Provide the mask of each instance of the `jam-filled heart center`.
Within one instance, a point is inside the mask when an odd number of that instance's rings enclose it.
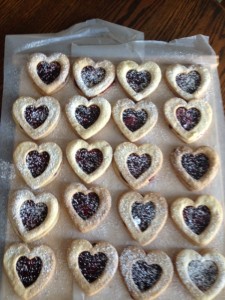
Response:
[[[196,71],[192,71],[187,74],[183,73],[177,75],[176,78],[176,82],[179,87],[184,91],[188,93],[193,94],[199,87],[201,83],[201,75]]]
[[[190,176],[197,180],[201,179],[207,172],[210,166],[210,162],[208,157],[205,154],[201,153],[196,155],[190,154],[184,154],[181,159],[181,162],[183,167]]]
[[[26,163],[30,171],[32,176],[35,178],[39,176],[45,171],[48,166],[50,158],[50,157],[49,153],[45,151],[41,153],[37,152],[39,151],[34,150],[29,152],[26,157]]]
[[[130,108],[123,111],[123,116],[122,114],[123,121],[126,127],[132,132],[134,132],[139,129],[146,123],[148,116],[147,112],[144,109],[140,110],[135,110]]]
[[[147,71],[142,71],[138,72],[138,71],[131,69],[133,70],[128,71],[126,75],[126,78],[127,82],[132,89],[136,92],[138,93],[141,92],[150,84],[151,80],[151,74]]]
[[[80,217],[84,220],[86,220],[93,216],[95,214],[99,207],[99,198],[97,194],[93,192],[91,192],[85,195],[84,193],[78,192],[73,195],[72,201],[72,205],[74,209]]]
[[[92,255],[88,251],[84,251],[79,255],[78,260],[79,267],[85,279],[90,283],[91,283],[98,279],[102,274],[103,273],[107,263],[108,259],[106,255],[104,253],[100,252],[96,254]]]
[[[103,67],[95,68],[92,66],[87,66],[83,68],[81,72],[81,77],[85,85],[89,88],[91,88],[98,84],[104,79],[106,75],[106,71]]]
[[[47,106],[43,105],[40,106],[36,108],[35,106],[31,105],[26,107],[24,115],[27,122],[33,129],[35,129],[39,127],[44,123],[47,118],[49,114],[49,110]]]
[[[199,122],[201,118],[201,114],[199,110],[195,108],[186,109],[185,107],[179,107],[176,111],[176,116],[179,122],[183,128],[187,131],[189,131],[193,129]]]
[[[56,61],[49,63],[45,61],[41,61],[43,62],[38,63],[37,68],[37,73],[40,78],[44,83],[48,85],[50,84],[60,75],[61,67],[60,63]]]
[[[203,292],[205,292],[210,289],[215,282],[216,282],[218,275],[218,269],[217,264],[210,260],[202,261],[198,260],[194,260],[189,263],[188,268],[188,272],[191,279],[196,286]]]
[[[75,111],[75,115],[76,119],[80,125],[81,125],[86,129],[88,128],[95,123],[98,118],[100,114],[100,108],[96,105],[92,105],[88,107],[87,107],[83,105],[79,105],[76,109]]]
[[[132,216],[134,222],[140,229],[143,232],[147,229],[156,215],[156,208],[154,203],[150,201],[145,204],[139,203],[140,202],[135,202],[132,206],[131,210]]]
[[[76,153],[75,158],[79,166],[86,174],[90,174],[100,167],[103,161],[103,156],[102,152],[98,149],[93,149],[89,151],[87,149],[83,148],[81,149],[79,149]]]
[[[17,261],[16,266],[16,270],[19,277],[24,287],[27,288],[33,284],[36,281],[40,274],[42,269],[43,264],[41,258],[39,257],[35,257],[31,259],[29,259],[25,256],[21,256]]]
[[[135,153],[133,153],[128,156],[127,163],[128,168],[132,176],[137,179],[138,178],[146,171],[150,168],[151,164],[151,158],[149,154],[144,154],[140,155],[140,156]]]

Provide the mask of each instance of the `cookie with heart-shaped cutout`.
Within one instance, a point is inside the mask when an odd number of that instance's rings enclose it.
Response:
[[[218,155],[215,150],[207,146],[202,146],[196,149],[195,150],[186,146],[182,146],[177,148],[171,153],[170,157],[171,163],[174,169],[179,180],[191,191],[197,191],[201,190],[206,186],[213,180],[217,173],[220,164]]]
[[[132,237],[136,240],[142,245],[148,244],[155,239],[165,224],[168,214],[168,207],[167,202],[165,198],[155,193],[148,193],[143,196],[136,192],[127,192],[120,198],[119,205],[119,212],[122,219],[129,231]]]
[[[179,276],[181,280],[188,290],[194,299],[209,300],[214,299],[221,291],[225,285],[225,260],[224,256],[214,250],[202,251],[201,254],[193,250],[189,249],[185,249],[178,253],[176,260],[176,268]]]
[[[42,97],[36,100],[30,97],[20,97],[14,102],[12,111],[15,122],[19,125],[20,128],[24,130],[26,134],[35,140],[43,138],[50,134],[54,130],[58,123],[60,116],[60,107],[59,103],[56,99],[52,97],[46,96],[47,97]]]
[[[145,253],[143,249],[134,246],[130,246],[124,249],[120,257],[120,269],[125,282],[129,292],[132,298],[136,300],[148,300],[157,298],[161,294],[166,290],[170,283],[172,279],[174,271],[173,266],[171,260],[167,254],[161,251],[156,250]]]
[[[33,81],[38,88],[45,94],[49,95],[54,93],[61,89],[66,83],[68,78],[70,66],[69,60],[67,56],[61,53],[53,53],[52,55],[48,56],[42,53],[36,53],[30,56],[27,66],[28,72]]]
[[[5,271],[14,290],[22,299],[30,299],[42,291],[48,283],[54,273],[55,269],[56,261],[54,253],[48,246],[43,245],[35,247],[31,250],[26,244],[18,243],[10,246],[6,251],[4,255],[3,262],[4,267]]]
[[[180,230],[193,242],[200,246],[204,246],[210,243],[214,238],[218,232],[221,226],[223,219],[223,210],[221,204],[213,196],[209,195],[201,195],[194,201],[188,198],[179,198],[175,200],[172,204],[170,209],[172,218],[175,223]]]
[[[116,249],[110,244],[106,242],[99,242],[93,245],[89,241],[85,240],[74,240],[68,250],[68,264],[77,283],[87,295],[93,295],[97,293],[105,287],[110,281],[113,277],[117,269],[118,263],[118,255]]]
[[[187,67],[179,64],[175,64],[168,67],[166,71],[166,78],[169,84],[176,93],[183,98],[187,100],[191,100],[193,99],[202,97],[208,89],[211,79],[210,73],[208,69],[200,65],[192,65]]]
[[[73,65],[73,73],[76,83],[82,92],[88,97],[93,97],[98,95],[104,92],[113,82],[115,78],[115,67],[111,62],[107,60],[95,62],[90,58],[84,57],[86,58],[80,58],[76,59]]]
[[[165,103],[164,108],[164,114],[167,121],[177,136],[186,143],[192,143],[198,140],[206,132],[210,125],[212,120],[212,110],[210,104],[203,100],[196,99],[192,100],[187,103],[185,100],[178,98],[172,98]]]
[[[38,145],[32,142],[21,142],[16,148],[13,154],[13,159],[16,166],[24,180],[32,189],[37,189],[47,185],[48,184],[53,181],[58,174],[62,160],[62,152],[60,148],[57,144],[52,142],[44,143]]]
[[[109,192],[107,189],[99,187],[94,187],[87,189],[83,184],[75,183],[68,186],[65,191],[64,196],[64,201],[67,208],[69,214],[75,226],[83,233],[92,230],[98,226],[105,218],[109,212],[111,205],[111,197]]]
[[[19,190],[14,193],[11,198],[9,202],[9,218],[13,226],[15,231],[20,237],[24,242],[31,242],[39,239],[48,234],[50,230],[54,227],[58,220],[59,215],[59,211],[58,202],[54,195],[50,193],[45,193],[35,196],[31,191],[27,190]]]
[[[161,71],[158,65],[154,62],[148,61],[140,65],[133,61],[122,61],[117,67],[117,77],[121,85],[128,95],[130,95],[134,100],[139,101],[146,97],[156,90],[161,80]]]
[[[67,117],[70,123],[75,130],[83,139],[87,139],[91,137],[97,133],[106,125],[110,118],[111,114],[111,105],[107,100],[102,97],[97,97],[90,100],[89,101],[85,98],[81,96],[73,96],[70,100],[65,109]]]
[[[158,117],[158,112],[156,107],[151,101],[147,100],[142,101],[136,104],[131,100],[126,98],[124,99],[118,100],[113,108],[113,117],[117,125],[123,134],[126,138],[133,142],[138,140],[147,134],[155,125],[157,121]]]
[[[152,177],[156,175],[160,169],[162,165],[163,160],[163,156],[161,150],[155,145],[147,144],[143,144],[139,146],[129,142],[125,142],[118,145],[115,150],[114,155],[114,159],[116,166],[116,170],[120,178],[122,178],[131,188],[135,189],[139,189],[144,186],[148,184]]]

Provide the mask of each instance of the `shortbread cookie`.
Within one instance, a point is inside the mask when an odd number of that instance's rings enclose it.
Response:
[[[13,156],[14,162],[21,175],[27,184],[33,189],[37,189],[47,185],[54,180],[58,173],[62,160],[62,152],[59,146],[53,142],[43,143],[39,145],[32,142],[21,142],[17,147],[14,152]]]
[[[132,100],[125,98],[127,99],[122,99],[117,101],[117,102],[113,108],[113,117],[117,125],[123,134],[126,138],[133,142],[138,140],[147,134],[155,125],[157,121],[158,117],[158,112],[156,107],[151,101],[147,100],[142,101],[136,104]]]
[[[161,71],[159,67],[156,63],[149,61],[139,65],[133,61],[122,61],[117,67],[117,77],[120,83],[124,89],[134,100],[139,101],[151,94],[158,86],[161,80]]]
[[[129,231],[132,237],[136,240],[142,245],[148,244],[155,239],[165,224],[168,214],[168,209],[167,202],[165,198],[155,193],[148,193],[144,196],[136,192],[127,192],[120,198],[119,205],[119,212],[122,219]]]
[[[79,139],[70,142],[67,146],[66,151],[66,155],[69,163],[73,170],[77,175],[79,177],[86,183],[90,183],[94,181],[104,174],[110,165],[112,160],[112,147],[105,141],[97,141],[89,145],[86,141]]]
[[[209,70],[203,66],[197,65],[192,65],[187,67],[182,65],[176,64],[177,65],[172,65],[167,68],[166,73],[166,77],[168,82],[172,88],[178,95],[187,100],[191,100],[193,99],[202,97],[204,95],[208,88],[211,80]]]
[[[87,240],[74,240],[71,245],[68,251],[68,264],[76,281],[85,293],[86,294],[91,296],[97,293],[105,287],[110,281],[113,277],[117,269],[118,263],[118,257],[116,249],[110,244],[106,242],[100,242],[93,245]]]
[[[210,300],[215,298],[221,291],[225,285],[225,258],[219,253],[213,250],[209,251],[205,251],[200,254],[193,250],[186,249],[178,253],[176,260],[176,268],[179,276],[181,280],[191,294],[194,299],[205,300]]]
[[[170,125],[175,133],[176,133],[178,137],[186,143],[191,143],[197,141],[206,132],[210,125],[212,120],[212,110],[210,104],[203,100],[194,99],[188,103],[182,99],[178,98],[172,98],[165,103],[164,109],[164,113],[167,121]]]
[[[45,94],[49,95],[59,90],[66,84],[67,80],[69,74],[70,64],[69,60],[67,56],[61,53],[55,53],[49,56],[42,53],[34,53],[30,58],[27,66],[29,74],[33,81],[40,90]]]
[[[81,96],[73,96],[70,100],[65,109],[67,117],[70,123],[75,130],[83,139],[87,139],[91,137],[97,133],[106,125],[110,118],[111,114],[111,105],[107,100],[102,97],[98,97],[94,98],[89,101],[85,98]]]
[[[35,196],[31,191],[27,190],[19,190],[14,193],[11,198],[9,202],[9,206],[8,211],[10,220],[16,232],[24,242],[31,242],[39,239],[46,235],[55,225],[57,223],[59,215],[59,211],[58,202],[54,195],[50,193],[45,193]]]
[[[152,177],[155,176],[160,169],[162,165],[163,158],[161,150],[155,145],[148,144],[144,144],[140,146],[136,146],[135,144],[127,142],[118,145],[114,153],[114,158],[116,166],[119,172],[120,177],[133,189],[139,189],[144,186],[148,184]]]
[[[193,191],[197,191],[202,190],[206,186],[213,180],[217,173],[219,166],[219,158],[215,150],[211,148],[206,146],[202,146],[194,150],[189,147],[185,146],[181,146],[176,148],[171,154],[170,159],[171,157],[171,162],[176,172],[177,176],[185,185],[189,190]]]
[[[136,300],[148,300],[157,298],[161,294],[166,290],[170,283],[172,279],[174,270],[173,269],[173,265],[170,258],[164,252],[155,250],[147,253],[147,255],[141,248],[130,246],[124,249],[120,257],[120,269],[123,276],[129,292],[132,298]]]
[[[173,220],[180,230],[193,242],[200,246],[204,246],[208,244],[213,240],[220,228],[223,220],[223,210],[221,204],[213,196],[207,195],[203,195],[198,197],[196,201],[194,201],[188,198],[179,198],[174,201],[171,206],[171,216]]]
[[[42,245],[36,247],[31,250],[26,244],[19,243],[11,245],[5,252],[3,262],[6,273],[15,292],[23,299],[30,299],[43,290],[51,278],[54,273],[55,269],[56,262],[54,252],[47,246]]]
[[[60,107],[59,103],[54,97],[42,97],[36,100],[30,97],[21,97],[16,100],[13,105],[13,115],[15,122],[19,125],[21,129],[23,129],[28,136],[35,140],[43,138],[50,134],[54,130],[58,123],[60,116]]]
[[[113,82],[115,78],[115,67],[111,62],[107,60],[95,62],[90,58],[78,58],[73,65],[73,73],[76,83],[83,93],[88,97],[93,97],[98,95],[104,92]]]
[[[111,197],[109,192],[107,189],[99,187],[94,187],[87,189],[83,184],[75,183],[68,186],[65,191],[64,196],[64,201],[67,208],[69,214],[73,222],[78,229],[83,233],[92,230],[98,226],[105,218],[109,212],[111,205]]]

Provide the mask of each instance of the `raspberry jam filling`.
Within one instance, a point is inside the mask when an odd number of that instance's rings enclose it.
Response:
[[[149,72],[147,71],[141,71],[139,72],[135,70],[131,70],[127,72],[126,77],[127,82],[132,89],[136,92],[138,93],[143,91],[150,83],[151,79],[151,76]]]
[[[190,176],[197,180],[198,180],[204,176],[207,172],[210,166],[210,162],[208,157],[205,154],[201,153],[196,155],[190,154],[184,154],[181,159],[181,162],[183,167]]]
[[[125,126],[132,132],[134,132],[140,128],[146,123],[148,116],[147,112],[144,110],[137,110],[137,111],[133,109],[127,109],[123,111],[123,116],[122,116]]]
[[[84,251],[79,255],[78,260],[79,267],[85,279],[90,283],[91,283],[97,280],[102,274],[103,273],[107,263],[108,259],[106,255],[104,253],[100,252],[96,254],[92,255],[88,251]]]
[[[140,203],[136,202],[132,205],[131,211],[134,223],[139,227],[142,232],[144,232],[149,226],[154,218],[155,218],[156,212],[155,204],[150,201],[145,204]]]
[[[37,73],[40,78],[44,83],[48,85],[52,83],[60,74],[61,69],[61,65],[56,61],[49,63],[45,61],[41,61],[43,62],[38,63],[37,68]]]
[[[190,131],[191,130],[199,123],[201,116],[201,114],[199,110],[195,108],[191,108],[187,110],[185,107],[179,107],[176,111],[176,116],[178,120],[181,125],[186,131]]]
[[[45,171],[48,166],[50,158],[49,154],[45,151],[41,153],[37,152],[39,151],[34,150],[29,152],[26,157],[26,163],[33,177],[35,178],[39,176]]]
[[[93,192],[91,192],[86,195],[84,193],[78,192],[73,195],[72,201],[72,205],[74,209],[80,217],[84,220],[86,220],[93,216],[95,214],[99,207],[99,198],[97,194]]]
[[[16,264],[16,270],[21,281],[25,288],[27,288],[33,284],[37,279],[39,276],[41,272],[42,266],[42,261],[39,257],[35,257],[31,259],[29,259],[25,256],[21,256],[18,260]]]
[[[79,149],[76,153],[75,158],[79,166],[86,174],[90,174],[94,172],[97,168],[99,168],[103,161],[103,156],[102,152],[98,149],[93,149],[89,151],[87,149],[81,148],[83,149]]]
[[[148,170],[148,169],[151,165],[151,159],[150,155],[146,154],[144,154],[140,156],[134,153],[133,153],[128,156],[127,163],[128,168],[132,176],[137,179],[138,178],[146,171]]]
[[[197,90],[201,83],[201,75],[196,71],[192,71],[187,74],[183,73],[177,75],[176,78],[176,82],[179,87],[184,91],[190,94],[192,94]]]
[[[209,260],[203,261],[203,262],[198,260],[194,260],[189,263],[188,268],[188,272],[191,279],[198,288],[200,291],[205,292],[210,289],[217,279],[219,271],[217,266],[213,261]]]
[[[88,128],[95,123],[98,118],[100,114],[100,108],[96,105],[92,105],[88,107],[87,107],[83,105],[79,105],[76,109],[75,111],[75,115],[76,119],[80,125],[81,125],[86,129]]]
[[[211,217],[211,213],[208,207],[204,205],[201,205],[196,208],[192,206],[187,206],[183,211],[183,217],[186,224],[195,234],[200,235],[206,228],[209,225]]]
[[[105,78],[106,72],[104,68],[98,67],[100,68],[95,68],[92,66],[87,66],[83,68],[81,72],[81,77],[85,85],[89,88],[91,88],[98,84]]]
[[[141,292],[144,292],[152,288],[157,282],[160,278],[162,273],[162,269],[159,265],[155,264],[148,265],[145,261],[139,261],[135,262],[132,267],[132,278],[135,284]]]
[[[27,106],[25,110],[24,116],[28,124],[34,129],[38,128],[39,127],[44,123],[47,118],[49,114],[49,110],[47,106],[43,105],[36,108],[35,106],[31,105],[29,106]]]

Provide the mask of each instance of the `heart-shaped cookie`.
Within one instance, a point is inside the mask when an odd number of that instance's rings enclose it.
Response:
[[[179,198],[172,203],[171,208],[171,216],[173,220],[178,227],[189,239],[195,243],[200,246],[204,246],[212,241],[219,230],[223,220],[223,210],[221,204],[213,196],[207,195],[203,195],[198,197],[196,201],[194,201],[188,198]]]
[[[169,285],[172,279],[173,275],[173,265],[170,258],[168,257],[166,253],[157,250],[148,252],[147,255],[141,248],[130,246],[124,249],[120,257],[120,269],[123,276],[128,289],[133,299],[138,300],[147,300],[154,299],[164,292]]]
[[[35,196],[31,191],[27,190],[20,190],[15,192],[10,200],[9,205],[9,217],[14,229],[24,242],[31,242],[39,239],[47,234],[54,227],[58,220],[59,214],[58,200],[50,193],[45,193]]]
[[[30,97],[21,97],[16,100],[13,105],[13,111],[12,109],[14,119],[17,124],[25,131],[28,136],[35,140],[40,139],[45,137],[53,131],[57,125],[60,117],[60,107],[59,103],[54,97],[42,97],[36,100]]]
[[[93,97],[100,94],[106,90],[113,82],[115,78],[115,67],[111,62],[107,60],[95,62],[90,58],[78,58],[73,65],[73,73],[76,83],[83,93],[88,97]]]
[[[104,220],[108,213],[110,209],[111,205],[111,197],[109,192],[106,188],[94,187],[87,189],[84,185],[77,183],[68,186],[65,191],[64,196],[64,201],[67,208],[70,216],[73,222],[78,229],[82,232],[87,232],[95,228]]]
[[[178,177],[185,185],[189,190],[193,191],[197,191],[202,190],[206,186],[213,180],[217,173],[219,166],[219,158],[215,150],[211,148],[206,146],[202,146],[194,150],[191,148],[186,146],[177,147],[172,153],[170,157],[172,165],[174,168]]]
[[[133,238],[138,241],[142,245],[148,244],[155,239],[163,227],[167,219],[168,213],[168,208],[167,204],[166,199],[159,195],[154,193],[148,193],[144,196],[136,192],[127,192],[120,198],[119,205],[119,212],[122,219],[129,231]]]
[[[34,53],[30,58],[27,66],[28,68],[28,72],[30,76],[39,89],[45,94],[49,95],[59,90],[66,84],[69,73],[70,64],[69,60],[65,54],[59,53],[55,53],[47,57],[44,53]]]
[[[188,67],[182,65],[176,64],[177,65],[172,65],[167,68],[166,73],[166,77],[168,82],[172,88],[178,95],[187,100],[191,100],[193,99],[202,97],[204,95],[208,88],[211,80],[209,70],[203,66],[197,65],[192,65]]]
[[[157,121],[158,117],[158,112],[156,106],[152,102],[148,100],[142,101],[139,103],[135,104],[132,100],[128,99],[122,99],[118,100],[113,108],[113,117],[117,125],[126,138],[133,142],[138,140],[147,134],[155,125]]]
[[[103,175],[110,165],[112,158],[112,147],[105,141],[97,141],[89,145],[85,140],[78,139],[70,142],[67,146],[66,151],[66,155],[69,163],[74,171],[84,182],[88,183],[92,182],[98,178]]]
[[[117,67],[117,77],[120,83],[124,89],[134,100],[139,101],[145,98],[155,90],[158,86],[161,80],[161,71],[159,67],[156,63],[149,61],[139,65],[133,61],[122,61]]]
[[[193,250],[185,249],[178,253],[176,260],[176,268],[179,276],[181,280],[186,287],[189,291],[194,299],[198,299],[207,300],[214,299],[221,291],[225,285],[225,258],[219,253],[213,250],[209,251],[205,251],[200,254]]]
[[[34,248],[31,251],[26,244],[12,244],[5,252],[3,262],[6,273],[14,290],[21,298],[26,299],[30,299],[40,292],[47,284],[51,278],[54,272],[56,263],[54,252],[47,246],[42,245]]]
[[[118,257],[116,249],[110,244],[106,242],[100,242],[93,245],[87,240],[74,240],[71,245],[68,251],[68,264],[76,281],[86,294],[91,296],[97,293],[105,287],[113,277],[117,269],[118,263]]]
[[[53,142],[43,143],[39,145],[35,143],[31,142],[21,142],[16,148],[13,155],[14,162],[16,166],[26,183],[33,189],[37,189],[42,187],[52,182],[57,175],[62,161],[62,152],[59,146]]]
[[[191,143],[198,140],[206,132],[210,125],[212,120],[212,110],[210,104],[203,100],[199,100],[195,99],[187,103],[187,102],[182,99],[178,98],[172,98],[165,103],[164,109],[164,113],[167,121],[180,139],[187,143]]]
[[[160,169],[162,165],[163,158],[161,150],[155,145],[148,144],[144,144],[140,146],[136,146],[134,143],[124,142],[116,147],[116,149],[114,153],[114,157],[115,163],[119,172],[119,176],[131,187],[134,189],[139,189],[144,186],[148,184],[151,178],[156,175],[156,174]]]
[[[106,125],[110,118],[111,114],[111,107],[108,101],[102,97],[98,97],[94,98],[89,101],[85,98],[81,96],[73,96],[70,100],[65,109],[67,117],[70,123],[75,130],[83,139],[87,139],[91,137],[97,133]]]

